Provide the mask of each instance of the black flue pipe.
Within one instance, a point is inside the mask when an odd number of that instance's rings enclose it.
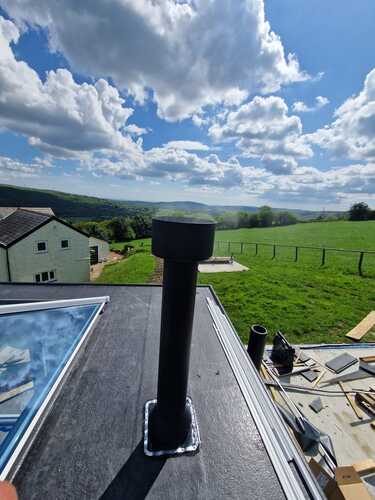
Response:
[[[250,328],[249,338],[247,351],[255,366],[258,371],[260,371],[262,361],[266,343],[267,334],[267,330],[264,326],[260,325],[252,325]]]
[[[157,397],[157,402],[149,417],[149,433],[150,443],[153,450],[167,450],[176,449],[184,443],[191,428],[191,412],[187,404],[187,397],[190,351],[195,302],[198,262],[209,258],[213,251],[215,223],[198,219],[169,217],[153,218],[152,233],[152,253],[164,259],[163,286]]]

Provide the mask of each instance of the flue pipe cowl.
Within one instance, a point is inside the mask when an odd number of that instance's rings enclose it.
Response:
[[[215,225],[212,221],[182,217],[158,217],[153,219],[152,234],[152,250],[153,254],[164,259],[162,308],[161,319],[157,399],[147,402],[145,408],[145,424],[144,445],[145,453],[150,456],[171,455],[197,451],[199,444],[199,432],[192,401],[187,395],[191,339],[194,314],[198,262],[210,257],[213,250]]]

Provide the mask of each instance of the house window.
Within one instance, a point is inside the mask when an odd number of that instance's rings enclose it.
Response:
[[[44,282],[55,281],[56,279],[56,278],[55,270],[47,271],[35,274],[35,280],[37,283]]]
[[[64,249],[68,249],[70,247],[69,242],[69,240],[67,239],[63,239],[65,240],[61,240],[61,248]]]
[[[47,252],[47,241],[38,241],[37,244],[37,252],[40,253]]]

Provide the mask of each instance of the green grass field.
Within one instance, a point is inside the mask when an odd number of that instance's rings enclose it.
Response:
[[[295,249],[277,249],[277,258],[272,260],[272,247],[260,246],[256,257],[253,245],[245,246],[244,253],[240,255],[240,245],[232,244],[230,250],[238,261],[250,268],[248,272],[239,273],[199,274],[199,283],[213,286],[242,339],[247,340],[249,325],[256,323],[263,323],[272,334],[280,328],[292,342],[345,342],[345,333],[358,323],[369,311],[375,309],[375,256],[366,256],[363,264],[364,276],[360,277],[357,273],[358,256],[354,254],[342,254],[328,251],[326,255],[326,265],[321,267],[321,251],[300,250],[298,262],[294,262]],[[363,222],[333,222],[300,224],[285,227],[216,231],[216,241],[273,243],[295,245],[375,250],[375,221]],[[120,264],[115,264],[101,275],[100,282],[147,282],[152,272],[152,261],[148,261],[148,272],[145,272],[145,263],[140,262],[133,268],[132,261],[138,254]],[[228,255],[228,246],[223,244],[218,248],[216,243],[215,254]],[[149,240],[134,241],[135,246],[151,244]],[[366,335],[366,340],[375,342],[375,331]],[[145,259],[150,256],[140,254]]]
[[[154,257],[147,253],[137,253],[117,263],[113,263],[105,265],[103,272],[96,281],[98,283],[120,284],[127,283],[131,284],[146,283],[151,279],[155,266],[155,261]]]

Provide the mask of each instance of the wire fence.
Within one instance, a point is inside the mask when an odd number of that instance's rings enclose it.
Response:
[[[289,258],[295,262],[300,260],[302,252],[318,252],[320,257],[320,265],[324,266],[328,263],[333,254],[338,254],[347,255],[355,258],[358,274],[362,276],[366,262],[370,263],[371,259],[371,264],[375,263],[375,251],[352,249],[342,249],[330,247],[321,247],[301,245],[291,245],[274,243],[258,242],[244,242],[222,241],[215,241],[215,250],[219,253],[224,251],[229,255],[236,254],[246,254],[252,252],[254,256],[260,255],[262,247],[266,247],[271,251],[267,253],[273,261],[281,254],[280,249],[284,255],[287,248],[289,252]]]

